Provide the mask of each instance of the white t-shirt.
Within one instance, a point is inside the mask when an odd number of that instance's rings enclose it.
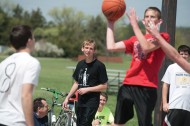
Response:
[[[162,81],[166,83],[170,84],[169,97],[169,109],[181,109],[185,110],[190,111],[190,74],[189,74],[182,69],[178,64],[174,63],[175,64],[170,65],[167,69],[164,76],[163,75]]]
[[[31,56],[29,53],[23,52],[19,52],[21,53],[16,53],[10,56],[0,63],[0,124],[3,124],[11,126],[25,126],[25,120],[22,107],[21,98],[21,93],[22,85],[25,84],[32,84],[36,86],[38,82],[38,79],[41,68],[39,61]]]

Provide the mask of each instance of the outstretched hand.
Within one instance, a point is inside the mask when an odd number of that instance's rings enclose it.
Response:
[[[134,8],[130,8],[129,12],[126,13],[127,16],[132,26],[137,25],[138,25],[138,17],[136,16],[136,12]]]
[[[156,36],[160,34],[159,31],[159,25],[161,24],[157,23],[156,25],[153,21],[151,21],[147,24],[149,25],[145,25],[146,30],[151,34],[154,36]]]

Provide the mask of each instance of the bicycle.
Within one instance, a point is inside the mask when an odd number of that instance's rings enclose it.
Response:
[[[53,95],[53,96],[51,108],[48,112],[48,126],[76,126],[76,121],[75,106],[72,111],[71,109],[66,110],[62,109],[61,110],[59,113],[58,117],[56,119],[54,112],[54,108],[55,104],[57,106],[63,107],[61,106],[63,105],[57,102],[58,99],[58,95],[62,96],[62,98],[63,98],[67,96],[67,93],[62,93],[53,89],[49,88],[40,88],[43,90],[48,91],[54,94]],[[67,107],[71,108],[73,107],[69,106]]]

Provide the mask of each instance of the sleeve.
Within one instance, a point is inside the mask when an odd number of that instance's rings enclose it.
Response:
[[[79,62],[76,67],[72,76],[74,80],[78,82],[78,72],[80,67],[79,66]]]
[[[102,84],[107,82],[108,80],[108,78],[106,68],[104,64],[103,63],[99,65],[99,72],[97,73],[100,73],[98,79],[99,77],[99,83],[101,83]]]
[[[161,33],[161,35],[169,44],[170,42],[170,37],[168,33]]]
[[[170,79],[171,81],[170,76],[171,78],[170,74],[171,76],[170,70],[171,72],[170,67],[171,66],[169,66],[166,71],[161,81],[165,83],[170,84]]]
[[[133,49],[135,38],[134,36],[126,40],[123,40],[123,41],[125,45],[126,49],[125,53],[130,54],[134,53],[133,52]]]
[[[41,70],[41,68],[40,64],[38,60],[32,60],[34,61],[30,61],[30,62],[27,66],[25,72],[23,80],[23,84],[27,84],[25,83],[29,84],[28,83],[36,85],[38,84],[39,75]]]

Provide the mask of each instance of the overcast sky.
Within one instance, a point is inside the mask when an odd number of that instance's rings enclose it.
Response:
[[[38,8],[40,8],[43,14],[46,18],[48,20],[50,20],[51,19],[48,13],[50,9],[57,7],[57,8],[70,7],[74,8],[77,11],[81,11],[85,13],[87,15],[97,15],[102,13],[101,10],[101,8],[102,0],[8,0],[16,4],[18,3],[19,4],[26,10],[31,11],[31,10],[35,10]],[[177,7],[177,14],[176,25],[179,26],[186,26],[190,27],[190,9],[189,4],[190,6],[190,0],[178,0]],[[145,9],[150,6],[155,6],[161,9],[162,1],[163,0],[125,0],[127,7],[127,11],[130,7],[134,7],[136,10],[137,14],[141,19],[143,18],[143,14]]]

